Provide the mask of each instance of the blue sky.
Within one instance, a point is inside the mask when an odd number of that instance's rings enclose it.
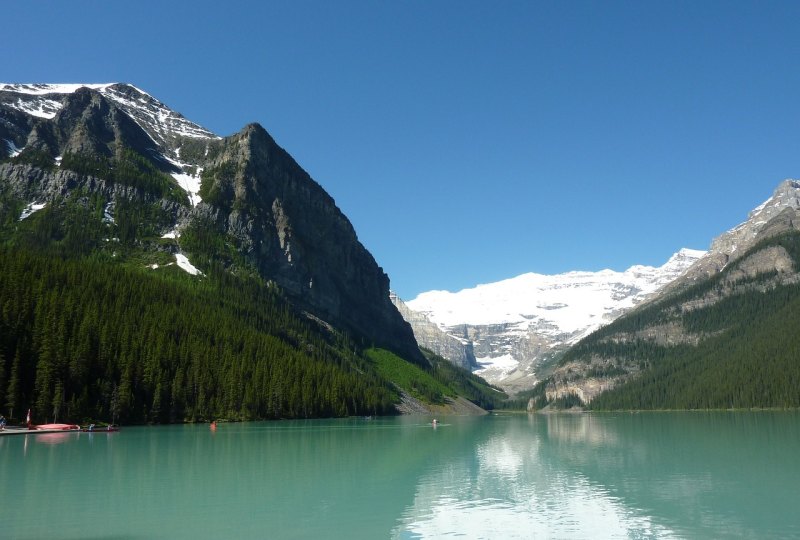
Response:
[[[715,236],[744,220],[748,211],[768,198],[781,179],[800,176],[800,38],[800,2],[402,1],[142,1],[16,2],[3,4],[5,53],[0,57],[2,82],[130,82],[219,135],[233,134],[249,122],[260,122],[335,199],[402,297],[409,299],[430,289],[457,290],[530,272],[557,273],[572,270],[624,269],[634,264],[659,265],[681,247],[706,249]]]

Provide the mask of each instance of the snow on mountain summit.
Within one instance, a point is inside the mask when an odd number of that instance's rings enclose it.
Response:
[[[16,84],[0,83],[0,102],[9,107],[40,118],[53,119],[64,106],[65,96],[76,92],[84,87],[98,92],[131,117],[148,135],[163,159],[180,171],[170,173],[181,188],[186,191],[193,206],[197,205],[201,200],[199,195],[201,167],[188,163],[184,163],[180,158],[181,145],[184,138],[212,140],[221,138],[208,130],[177,113],[146,92],[132,85],[125,83],[76,84]],[[22,151],[10,141],[5,141],[12,156]]]
[[[679,275],[706,252],[684,249],[675,254],[661,267],[637,265],[621,272],[606,269],[597,272],[575,271],[554,275],[529,273],[494,283],[481,285],[454,293],[446,291],[432,291],[423,293],[407,303],[411,309],[427,314],[431,320],[443,328],[462,324],[485,325],[516,323],[547,322],[554,326],[552,330],[556,334],[570,333],[589,328],[596,328],[619,310],[631,307],[653,292]]]
[[[469,343],[480,368],[476,372],[491,382],[510,390],[531,388],[537,380],[537,366],[554,352],[576,342],[599,327],[612,321],[682,274],[706,252],[682,248],[660,267],[636,265],[622,272],[607,269],[596,272],[574,271],[553,275],[529,273],[494,283],[481,285],[457,292],[433,291],[423,293],[407,303],[409,308],[424,315],[445,333]],[[432,344],[420,344],[436,350]]]
[[[59,84],[18,84],[0,83],[0,91],[16,94],[6,105],[34,116],[53,119],[62,107],[62,95],[74,93],[81,88],[87,88],[97,91],[120,107],[129,115],[160,145],[167,146],[177,137],[216,139],[220,138],[210,131],[188,120],[180,114],[170,109],[145,91],[127,83]]]
[[[65,84],[47,84],[43,83],[29,84],[18,84],[0,83],[0,91],[9,91],[26,94],[35,95],[60,94],[74,93],[80,88],[85,87],[101,91],[108,87],[118,83],[92,84],[71,83]]]

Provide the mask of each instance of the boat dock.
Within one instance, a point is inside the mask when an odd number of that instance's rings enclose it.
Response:
[[[71,429],[67,430],[59,429],[29,429],[25,427],[10,427],[6,426],[4,430],[0,431],[0,436],[11,435],[37,434],[54,433],[65,433],[80,432],[80,429]]]
[[[72,429],[29,429],[25,427],[10,427],[6,426],[5,430],[0,430],[0,437],[11,435],[35,435],[42,434],[65,433],[111,433],[118,432],[119,428],[115,427],[109,430],[109,429],[101,427],[90,430],[86,428]]]

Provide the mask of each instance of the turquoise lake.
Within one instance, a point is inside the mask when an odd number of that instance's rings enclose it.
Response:
[[[800,538],[800,412],[674,413],[527,415],[443,418],[436,430],[422,417],[219,424],[215,433],[206,425],[128,427],[115,434],[0,435],[0,539],[279,538],[407,539],[426,538]]]

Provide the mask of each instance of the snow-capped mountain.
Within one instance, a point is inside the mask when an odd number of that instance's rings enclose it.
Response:
[[[197,138],[220,139],[217,135],[185,118],[180,114],[172,110],[149,94],[132,85],[123,83],[89,84],[14,84],[0,83],[0,91],[15,93],[14,99],[6,101],[5,105],[37,117],[52,119],[63,106],[63,95],[73,93],[82,88],[89,88],[95,90],[113,102],[133,118],[139,126],[143,128],[154,141],[160,145],[172,142],[179,136]]]
[[[205,128],[187,119],[144,91],[132,85],[124,83],[84,84],[14,84],[0,83],[0,104],[38,118],[52,120],[63,109],[66,97],[83,88],[94,90],[123,110],[152,140],[151,154],[169,164],[170,173],[176,181],[186,192],[194,207],[201,201],[199,193],[202,168],[181,158],[181,145],[187,140],[220,140],[221,138]],[[19,154],[25,148],[16,146],[13,140],[5,139],[11,157]]]
[[[599,327],[612,321],[682,274],[706,252],[683,248],[660,267],[636,265],[622,272],[607,270],[596,272],[576,271],[555,275],[528,273],[506,280],[456,292],[440,291],[425,292],[407,303],[409,308],[426,316],[448,334],[472,342],[480,368],[476,372],[488,380],[512,390],[531,386],[537,378],[537,367],[556,351],[577,341]]]
[[[90,194],[93,205],[101,209],[108,244],[122,242],[117,230],[125,230],[128,241],[149,252],[148,268],[158,272],[167,250],[178,266],[195,275],[205,274],[210,266],[253,275],[277,284],[298,309],[329,325],[351,331],[414,362],[425,363],[409,327],[389,300],[389,279],[357,237],[355,230],[327,192],[258,124],[248,124],[238,133],[222,138],[183,117],[146,92],[128,84],[0,84],[0,192],[23,211],[19,219],[28,219],[36,211],[74,205],[87,206]],[[187,229],[201,235],[203,242],[192,236],[184,238]]]
[[[59,131],[68,131],[68,128],[54,130],[47,123],[56,123],[56,116],[61,113],[78,91],[88,89],[98,93],[122,110],[147,136],[137,138],[144,141],[142,148],[147,150],[149,157],[160,160],[174,179],[186,192],[193,205],[199,202],[200,169],[195,169],[193,175],[187,174],[180,168],[185,165],[170,157],[179,155],[181,137],[214,140],[220,139],[209,131],[191,122],[145,92],[131,85],[118,83],[100,84],[14,84],[0,83],[0,109],[18,111],[31,118],[7,118],[0,126],[0,142],[5,142],[9,157],[15,157],[28,147],[53,151],[58,147]],[[109,123],[113,127],[105,129],[118,135],[124,129],[120,123],[109,122],[107,116],[112,113],[103,110],[103,102],[96,101],[79,113],[82,118],[94,117],[79,131],[92,132],[91,125]],[[175,264],[191,273],[200,273],[188,261],[184,254],[177,253]],[[36,211],[44,208],[45,204],[33,201],[24,209],[19,219],[24,219]],[[107,222],[114,222],[112,211],[114,204],[110,201],[105,210]],[[71,152],[85,147],[84,143],[67,144]],[[63,128],[73,122],[75,118],[62,118],[59,123]],[[87,138],[103,139],[108,137],[92,133]],[[60,168],[62,159],[61,154],[53,159]],[[65,116],[71,117],[75,112],[70,110]]]

